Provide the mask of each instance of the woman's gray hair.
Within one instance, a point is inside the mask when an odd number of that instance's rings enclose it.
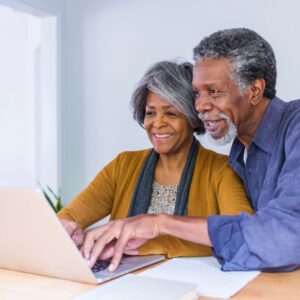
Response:
[[[198,117],[198,114],[195,108],[195,99],[192,86],[192,78],[193,64],[186,62],[162,61],[155,64],[148,69],[137,85],[132,96],[131,103],[134,119],[143,127],[147,97],[150,92],[154,92],[180,111],[188,120],[195,132],[199,134],[204,132],[204,128],[203,124]]]
[[[200,41],[200,43],[195,47],[193,52],[195,61],[207,58],[225,58],[230,60],[232,64],[231,76],[236,83],[240,91],[243,93],[248,86],[256,79],[264,79],[266,83],[266,87],[264,93],[264,97],[271,99],[276,95],[276,88],[275,90],[277,73],[276,68],[276,59],[272,48],[268,42],[255,32],[252,30],[244,28],[235,28],[218,31]]]

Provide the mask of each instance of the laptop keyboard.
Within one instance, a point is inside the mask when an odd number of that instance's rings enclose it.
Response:
[[[94,273],[105,270],[110,264],[110,260],[97,260],[95,264],[92,269],[91,269],[93,273]],[[122,263],[123,262],[120,262],[120,266]]]
[[[104,270],[109,266],[110,262],[109,260],[97,260],[95,264],[92,269],[92,270],[94,273]]]

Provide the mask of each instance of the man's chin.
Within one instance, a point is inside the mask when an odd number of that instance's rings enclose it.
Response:
[[[226,139],[225,141],[223,137],[219,138],[215,138],[213,137],[209,134],[207,135],[208,137],[208,141],[213,145],[218,146],[222,146],[227,144],[230,143],[226,141]]]
[[[223,146],[231,143],[235,137],[234,135],[230,135],[230,136],[227,134],[222,135],[218,134],[213,134],[207,133],[208,141],[212,144],[216,146]]]
[[[223,128],[217,131],[211,131],[207,130],[206,132],[208,137],[208,139],[212,144],[217,146],[221,146],[229,144],[233,141],[236,136],[237,132],[237,130],[233,123],[228,120],[228,123],[226,128]]]
[[[220,134],[222,133],[215,134],[217,133],[213,133],[207,132],[208,135],[211,139],[216,140],[223,139],[226,134],[227,133]]]

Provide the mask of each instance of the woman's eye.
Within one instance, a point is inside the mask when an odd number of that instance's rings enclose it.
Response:
[[[155,114],[154,113],[153,111],[146,111],[145,115],[147,116],[151,116]]]
[[[178,115],[174,112],[170,111],[165,113],[169,116],[176,116]]]

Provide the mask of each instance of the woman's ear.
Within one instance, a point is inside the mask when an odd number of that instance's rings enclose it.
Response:
[[[264,95],[263,97],[264,93],[266,84],[264,79],[257,79],[252,83],[251,88],[251,99],[250,103],[254,106],[256,106],[259,102],[260,104],[261,99],[263,99]]]

